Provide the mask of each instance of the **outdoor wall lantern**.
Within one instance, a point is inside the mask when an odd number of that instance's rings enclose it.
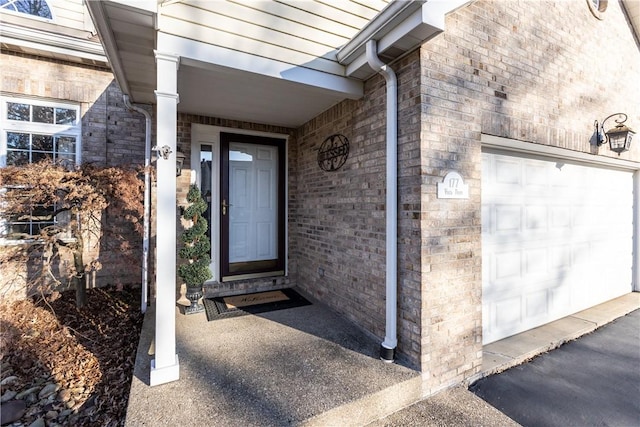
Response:
[[[625,151],[629,151],[632,138],[635,132],[623,123],[627,121],[627,115],[624,113],[615,113],[604,119],[600,125],[597,120],[594,122],[597,146],[605,144],[608,140],[611,150],[618,153],[618,155]],[[604,125],[606,121],[615,116],[619,116],[615,120],[616,126],[605,132],[604,129]]]
[[[171,148],[167,144],[161,147],[155,146],[150,149],[157,152],[158,158],[161,158],[167,160],[172,152]],[[178,150],[176,154],[176,176],[181,176],[183,164],[186,157],[184,153]]]
[[[157,145],[153,147],[152,146],[151,150],[156,152],[159,158],[161,157],[165,160],[167,160],[172,151],[171,152],[171,148],[167,145],[165,145],[161,147],[158,147]]]
[[[186,156],[185,155],[182,151],[178,150],[176,154],[176,176],[180,176],[182,172],[182,169],[184,161]]]

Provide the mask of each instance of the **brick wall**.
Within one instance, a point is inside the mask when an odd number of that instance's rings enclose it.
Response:
[[[359,101],[345,101],[321,114],[298,130],[295,184],[290,208],[295,257],[298,263],[297,280],[299,286],[382,340],[385,334],[386,182],[386,89],[383,77],[375,76],[365,83],[365,96]],[[398,352],[412,366],[420,367],[420,281],[421,263],[418,249],[420,240],[420,74],[418,54],[414,53],[395,65],[399,84],[399,148],[398,159],[400,192],[399,227],[399,298]],[[350,141],[349,158],[342,168],[334,172],[324,172],[317,164],[318,149],[326,137],[336,133],[345,135]]]
[[[131,164],[143,165],[144,159],[145,120],[141,114],[129,111],[124,107],[122,94],[109,69],[17,53],[3,51],[0,57],[2,65],[2,76],[1,89],[3,95],[8,96],[40,98],[50,101],[72,102],[80,104],[82,119],[82,161],[108,166]],[[119,283],[140,283],[141,273],[140,256],[125,259],[112,243],[104,239],[99,242],[87,235],[92,250],[86,256],[99,255],[103,268],[90,276],[90,283],[97,286]],[[139,253],[141,246],[141,236],[131,234],[131,253]],[[118,218],[104,218],[109,221],[118,221]]]
[[[630,28],[617,2],[609,2],[605,20],[600,21],[593,17],[586,2],[581,0],[559,2],[503,1],[480,0],[448,16],[446,32],[423,45],[420,54],[422,65],[422,272],[422,368],[426,394],[463,380],[476,372],[481,362],[481,246],[480,207],[481,150],[480,137],[482,133],[606,156],[618,157],[606,147],[593,147],[593,121],[619,111],[629,114],[629,123],[637,127],[640,120],[638,105],[640,94],[640,63],[637,45],[629,34]],[[460,172],[470,186],[470,200],[440,200],[435,197],[437,184],[450,169]],[[622,154],[621,158],[640,160],[640,148],[637,143],[631,151]],[[610,66],[610,61],[627,67]],[[617,94],[613,88],[625,88]]]

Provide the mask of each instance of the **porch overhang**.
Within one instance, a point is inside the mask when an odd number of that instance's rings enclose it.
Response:
[[[363,81],[372,76],[374,72],[368,67],[365,55],[365,45],[368,40],[377,39],[380,57],[385,61],[397,59],[444,30],[444,18],[446,14],[466,4],[468,0],[393,1],[365,26],[345,45],[338,50],[336,58],[337,74],[285,62],[170,34],[158,27],[158,16],[162,14],[162,5],[152,0],[137,2],[119,0],[87,1],[87,6],[104,46],[106,55],[121,89],[135,103],[155,104],[154,92],[157,71],[154,50],[180,57],[180,69],[178,74],[179,112],[291,127],[297,127],[344,99],[359,99],[363,94]]]
[[[88,1],[87,6],[104,46],[106,54],[120,88],[135,103],[154,104],[157,67],[155,61],[154,50],[180,57],[180,67],[178,75],[179,112],[291,127],[297,127],[344,99],[357,99],[363,96],[363,82],[346,76],[323,72],[303,66],[291,64],[169,34],[158,29],[157,22],[161,7],[154,2],[127,2],[119,0]]]

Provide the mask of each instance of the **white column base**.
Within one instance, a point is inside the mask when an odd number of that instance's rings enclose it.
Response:
[[[154,386],[178,380],[179,378],[179,363],[178,356],[176,353],[175,358],[175,364],[161,368],[155,368],[155,359],[151,359],[150,380],[150,386]]]

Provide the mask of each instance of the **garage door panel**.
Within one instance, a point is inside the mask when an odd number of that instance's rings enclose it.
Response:
[[[529,232],[546,232],[548,228],[548,223],[549,211],[547,206],[543,204],[539,203],[534,203],[529,205],[525,206],[525,229]]]
[[[496,319],[496,323],[502,325],[511,325],[520,323],[522,320],[522,311],[521,296],[514,296],[516,297],[506,298],[496,301],[495,305]]]
[[[531,162],[524,162],[524,173],[525,187],[528,193],[535,195],[537,191],[541,193],[548,191],[549,180],[548,169],[543,165]]]
[[[514,161],[507,158],[495,159],[495,164],[494,168],[495,172],[495,183],[502,188],[498,188],[502,190],[508,189],[513,190],[521,186],[521,180],[522,176],[521,171],[521,165],[519,161]]]
[[[521,229],[522,211],[521,206],[511,205],[495,205],[495,230],[497,234],[504,233],[518,233]]]
[[[554,231],[558,231],[558,229],[565,231],[571,226],[571,218],[572,218],[570,206],[559,206],[550,206],[550,228]]]
[[[495,253],[494,264],[495,262],[495,281],[498,282],[508,280],[521,280],[522,268],[521,255],[520,251],[506,251],[506,252]]]
[[[537,248],[533,247],[524,251],[525,260],[524,261],[525,264],[524,269],[528,278],[535,280],[537,279],[547,277],[549,270],[549,254],[545,247],[541,247]]]
[[[631,291],[633,194],[632,173],[577,164],[561,160],[492,152],[483,154],[482,210],[483,278],[483,316],[484,342],[488,343],[548,322]]]

